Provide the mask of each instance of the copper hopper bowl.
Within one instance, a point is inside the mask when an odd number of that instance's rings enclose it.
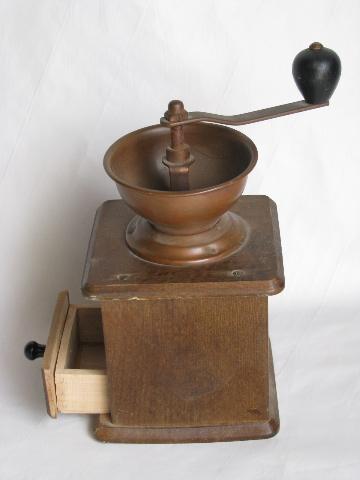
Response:
[[[169,171],[163,160],[166,148],[169,144],[169,129],[159,125],[147,127],[133,132],[117,140],[105,153],[104,166],[107,173],[115,182],[122,198],[137,215],[129,223],[126,233],[126,242],[131,251],[144,260],[163,265],[182,266],[209,263],[223,259],[238,250],[248,237],[247,225],[240,217],[228,211],[243,192],[248,175],[257,162],[257,149],[253,142],[243,134],[234,129],[214,124],[201,123],[184,126],[184,132],[192,154],[195,160],[190,169],[189,178],[190,189],[185,191],[170,191]]]

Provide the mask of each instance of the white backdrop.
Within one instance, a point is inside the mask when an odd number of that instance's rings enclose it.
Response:
[[[359,148],[360,2],[355,0],[249,1],[89,0],[85,1],[3,0],[0,7],[0,81],[1,103],[0,115],[1,335],[1,387],[0,479],[193,479],[344,480],[360,478],[360,417],[359,196],[360,155]],[[337,51],[342,60],[343,76],[329,108],[243,127],[259,148],[259,161],[248,182],[246,194],[269,194],[278,204],[287,285],[283,294],[270,299],[270,327],[276,371],[282,431],[274,438],[265,441],[199,445],[102,445],[91,438],[92,418],[72,415],[53,420],[46,416],[39,362],[30,363],[23,358],[22,347],[30,338],[45,342],[57,291],[68,287],[73,302],[80,300],[80,280],[95,209],[106,199],[117,198],[115,187],[102,169],[102,156],[113,140],[132,130],[157,122],[171,98],[182,98],[187,109],[233,114],[301,99],[291,76],[291,63],[296,53],[316,40]]]

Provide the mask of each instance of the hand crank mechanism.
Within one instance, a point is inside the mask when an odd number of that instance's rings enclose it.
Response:
[[[204,112],[187,112],[181,100],[172,100],[169,104],[168,109],[160,120],[162,125],[170,128],[171,138],[171,144],[166,150],[166,156],[162,162],[169,168],[170,190],[189,190],[189,169],[194,160],[191,155],[189,145],[185,144],[183,126],[194,123],[206,122],[237,126],[253,123],[322,107],[329,105],[329,100],[336,88],[341,74],[341,63],[339,57],[333,50],[326,48],[319,42],[313,42],[309,48],[302,51],[296,56],[293,62],[292,71],[295,82],[303,96],[303,100],[250,112],[230,116]]]

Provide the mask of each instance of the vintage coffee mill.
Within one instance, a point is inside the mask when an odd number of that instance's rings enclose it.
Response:
[[[95,434],[99,440],[112,442],[203,442],[268,438],[278,433],[279,419],[273,365],[268,334],[268,296],[277,294],[285,288],[279,228],[275,203],[265,195],[241,196],[249,173],[253,170],[257,160],[257,148],[246,135],[222,125],[242,125],[326,106],[339,81],[341,65],[336,53],[316,42],[296,56],[293,65],[293,76],[305,100],[248,113],[231,116],[186,111],[181,100],[172,100],[159,124],[135,131],[117,140],[105,154],[104,164],[106,172],[115,181],[122,200],[107,201],[98,209],[89,245],[82,285],[83,294],[98,304],[70,305],[67,292],[59,294],[46,347],[30,341],[25,348],[25,355],[31,359],[44,355],[42,372],[49,416],[56,417],[58,412],[100,414]]]

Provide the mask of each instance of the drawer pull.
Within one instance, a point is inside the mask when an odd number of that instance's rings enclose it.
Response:
[[[34,341],[30,341],[25,345],[24,350],[25,357],[29,360],[35,360],[36,358],[43,357],[45,351],[46,345],[40,344]]]

